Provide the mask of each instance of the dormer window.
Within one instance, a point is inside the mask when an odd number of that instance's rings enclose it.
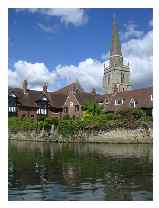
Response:
[[[36,102],[37,104],[37,114],[40,115],[47,115],[48,113],[48,101],[46,97],[42,97]]]
[[[9,116],[16,116],[17,109],[16,105],[17,107],[17,100],[16,95],[14,95],[13,93],[9,95],[8,98],[8,110]]]
[[[137,103],[138,104],[137,100],[136,100],[132,98],[131,99],[129,103],[129,107],[134,108],[136,108]]]
[[[16,98],[16,95],[12,93],[13,94],[8,95],[15,98]]]
[[[45,97],[42,98],[43,101],[47,101],[47,98]]]
[[[117,98],[119,99],[115,99],[115,105],[122,105],[123,103],[123,99],[121,98]]]

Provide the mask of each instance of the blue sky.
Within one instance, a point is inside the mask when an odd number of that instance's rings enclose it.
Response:
[[[103,64],[105,60],[105,56],[109,51],[111,47],[111,39],[112,17],[115,13],[123,48],[123,52],[126,60],[130,61],[132,68],[132,81],[134,84],[134,88],[144,87],[152,85],[152,63],[147,66],[147,61],[152,62],[152,9],[23,9],[9,9],[9,85],[14,86],[19,86],[22,79],[27,78],[31,88],[40,89],[44,81],[48,81],[50,90],[55,90],[60,87],[73,81],[78,79],[88,92],[94,86],[100,93],[102,90],[102,86]],[[141,64],[143,69],[139,69],[139,64],[140,52],[144,56]],[[147,77],[143,77],[139,71],[147,73]],[[142,47],[144,43],[146,48]]]

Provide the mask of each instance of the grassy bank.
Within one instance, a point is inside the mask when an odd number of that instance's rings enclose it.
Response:
[[[85,132],[94,131],[96,132],[101,131],[108,131],[118,129],[120,128],[125,129],[131,129],[133,130],[138,128],[147,129],[151,126],[152,126],[152,117],[145,114],[145,112],[140,109],[129,109],[125,110],[120,110],[115,113],[108,113],[106,114],[102,112],[100,113],[96,113],[86,112],[83,117],[79,118],[72,118],[66,117],[62,120],[60,120],[53,118],[41,117],[36,120],[35,119],[27,118],[20,118],[12,117],[8,119],[8,124],[9,130],[17,132],[20,131],[30,131],[34,130],[38,131],[43,129],[49,132],[51,130],[51,126],[54,125],[54,129],[57,129],[58,134],[61,135],[66,138],[69,137],[73,137],[79,135],[79,132],[82,132],[87,131]]]

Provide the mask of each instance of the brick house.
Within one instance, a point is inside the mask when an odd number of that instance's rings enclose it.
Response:
[[[148,87],[150,88],[139,89],[128,91],[121,92],[117,92],[112,94],[107,94],[103,97],[104,107],[105,112],[114,112],[120,109],[134,108],[138,108],[142,109],[148,114],[152,114],[153,104],[153,89],[152,87]]]
[[[9,88],[8,97],[8,116],[27,117],[36,118],[41,115],[51,117],[63,118],[64,116],[77,117],[83,116],[84,104],[89,101],[96,103],[103,106],[105,112],[114,112],[119,109],[134,108],[140,108],[144,110],[149,114],[151,114],[153,106],[153,91],[152,87],[148,88],[121,92],[115,92],[111,94],[106,94],[102,95],[96,94],[95,88],[89,93],[84,91],[79,84],[73,83],[55,92],[48,92],[46,83],[44,85],[42,91],[37,91],[28,89],[26,80],[25,79],[21,88]]]
[[[46,84],[44,84],[43,89],[42,91],[37,91],[28,89],[26,80],[24,80],[23,83],[22,88],[9,88],[8,93],[8,116],[27,117],[36,118],[40,115],[52,117],[62,118],[64,116],[68,115],[71,117],[78,117],[82,116],[84,103],[85,104],[88,100],[94,102],[95,102],[95,95],[93,90],[93,93],[87,93],[81,88],[79,84],[75,83],[73,83],[55,92],[48,92]]]

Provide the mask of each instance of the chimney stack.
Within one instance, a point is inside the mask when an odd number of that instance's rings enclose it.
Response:
[[[73,83],[72,87],[72,91],[75,92],[77,88],[76,83]]]
[[[97,89],[93,88],[91,94],[94,96],[96,96],[96,90]]]
[[[118,88],[116,84],[115,83],[113,90],[114,95],[115,94],[118,93]]]
[[[43,92],[46,93],[47,93],[48,84],[45,82],[43,86]]]
[[[27,86],[28,88],[28,84],[27,80],[23,80],[22,86],[24,94],[27,94],[27,89],[28,91]]]

